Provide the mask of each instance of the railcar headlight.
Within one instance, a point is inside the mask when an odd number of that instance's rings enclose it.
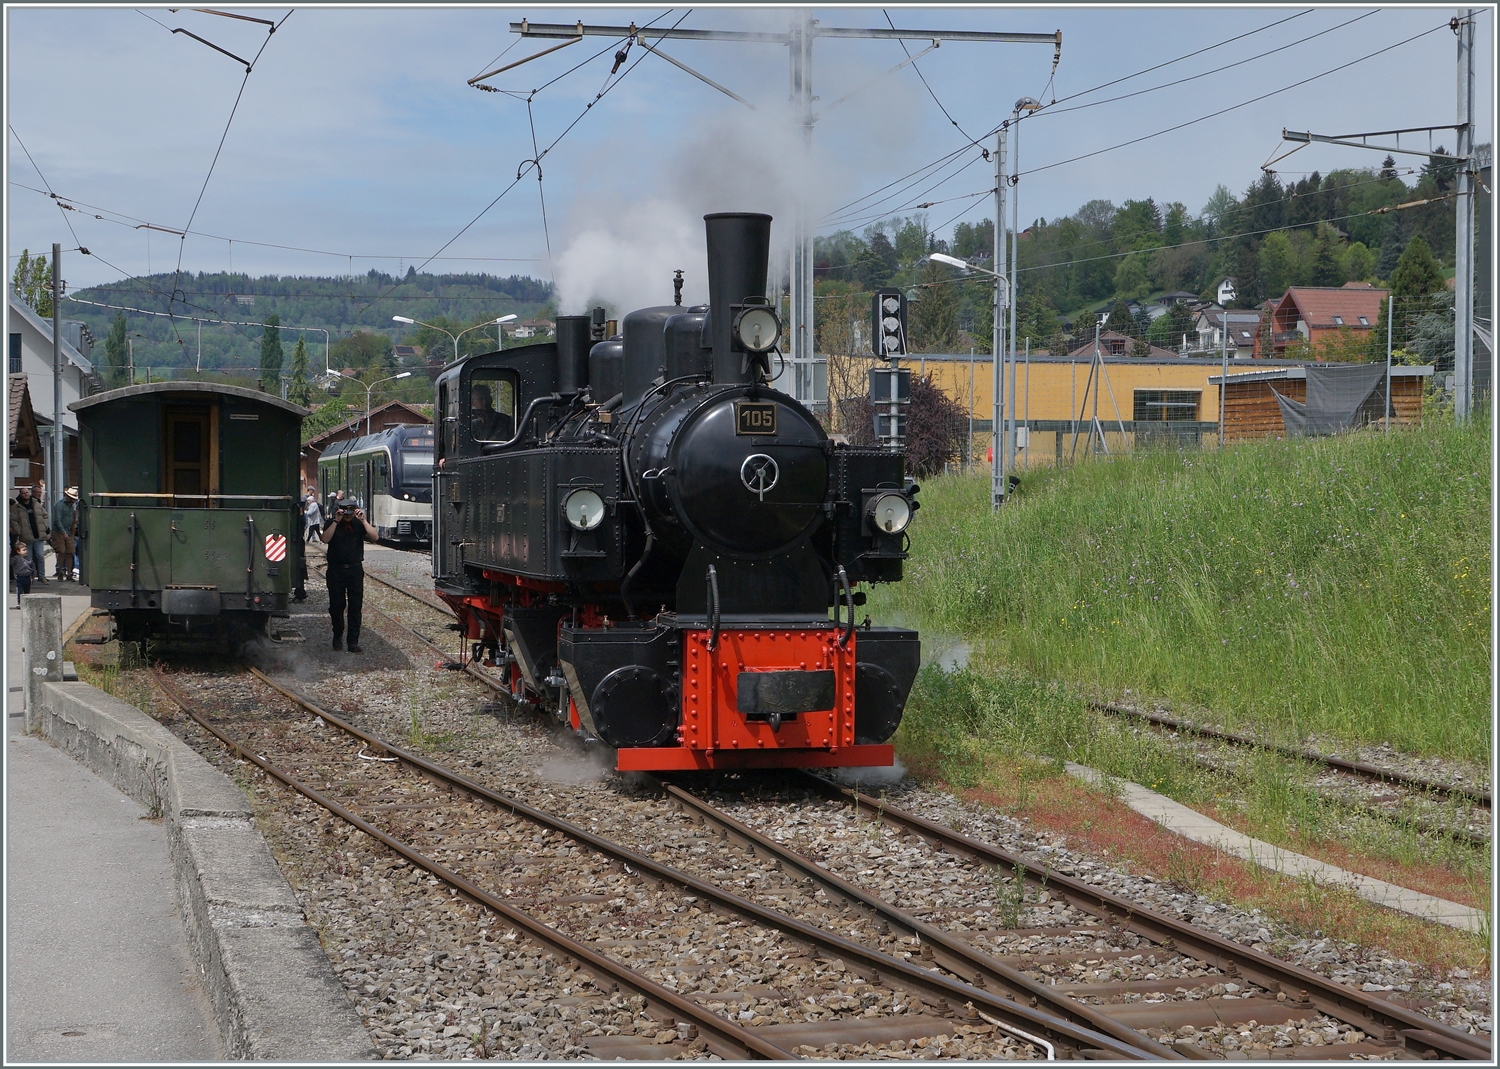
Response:
[[[902,533],[910,522],[912,511],[910,504],[901,494],[887,493],[874,497],[868,506],[867,515],[872,527],[880,533],[893,535]]]
[[[779,341],[781,325],[774,311],[769,308],[760,306],[752,306],[743,310],[735,320],[733,328],[735,336],[746,351],[757,353],[767,352],[775,348]]]
[[[571,492],[564,501],[565,516],[570,526],[580,531],[592,531],[602,523],[605,513],[605,504],[599,494],[589,489],[578,489]]]

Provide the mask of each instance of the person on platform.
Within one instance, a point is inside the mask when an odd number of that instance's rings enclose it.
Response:
[[[17,594],[17,607],[20,607],[20,597],[30,593],[34,570],[28,554],[27,546],[24,541],[17,540],[13,544],[10,562],[10,572],[16,584]]]
[[[65,581],[77,578],[74,569],[75,548],[79,517],[78,508],[78,491],[76,487],[68,487],[53,505],[51,516],[51,544],[56,556],[54,578],[58,581]]]
[[[345,610],[347,601],[347,624],[348,652],[361,653],[359,643],[363,593],[363,572],[364,542],[378,542],[378,533],[366,520],[363,509],[352,498],[338,501],[335,510],[320,535],[327,548],[326,585],[329,597],[329,611],[333,629],[332,648],[336,650],[343,648],[345,633]]]
[[[304,503],[304,512],[306,532],[306,541],[310,544],[316,540],[321,542],[319,533],[323,525],[323,515],[315,492],[309,491]]]
[[[9,503],[9,530],[11,542],[21,541],[26,542],[37,584],[45,584],[47,580],[44,573],[46,541],[51,533],[47,520],[47,511],[40,497],[34,494],[30,487],[22,486],[17,489],[17,497]]]

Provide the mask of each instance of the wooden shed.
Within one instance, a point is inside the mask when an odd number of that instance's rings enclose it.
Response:
[[[1207,381],[1221,390],[1225,441],[1288,436],[1277,395],[1302,403],[1306,403],[1309,366],[1299,366],[1230,373],[1226,381],[1223,375],[1209,377]],[[1390,386],[1392,425],[1412,425],[1420,422],[1425,384],[1434,372],[1434,366],[1392,366]],[[1384,389],[1359,411],[1358,423],[1374,422],[1384,417]]]

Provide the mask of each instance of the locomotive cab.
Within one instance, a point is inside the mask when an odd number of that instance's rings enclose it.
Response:
[[[765,295],[770,217],[729,213],[707,217],[710,301],[707,307],[658,306],[630,312],[618,338],[590,339],[588,317],[559,317],[558,342],[472,357],[446,368],[436,385],[441,424],[434,497],[436,590],[458,613],[476,654],[505,669],[515,698],[551,709],[584,737],[615,747],[620,769],[648,770],[886,765],[921,652],[915,631],[855,624],[856,584],[900,580],[907,522],[917,506],[900,451],[836,446],[810,410],[766,382],[781,326]]]

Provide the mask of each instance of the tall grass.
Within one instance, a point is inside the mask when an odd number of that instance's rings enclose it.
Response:
[[[1487,418],[1462,428],[1446,423],[1389,433],[1363,432],[1321,440],[1250,443],[1215,452],[1137,454],[1038,473],[996,516],[988,507],[988,475],[946,476],[925,483],[904,584],[874,592],[873,614],[899,612],[918,626],[977,639],[988,659],[1029,677],[1111,692],[1126,690],[1208,710],[1231,725],[1252,726],[1287,740],[1317,733],[1350,740],[1387,741],[1402,750],[1487,760],[1490,743],[1490,426]]]

